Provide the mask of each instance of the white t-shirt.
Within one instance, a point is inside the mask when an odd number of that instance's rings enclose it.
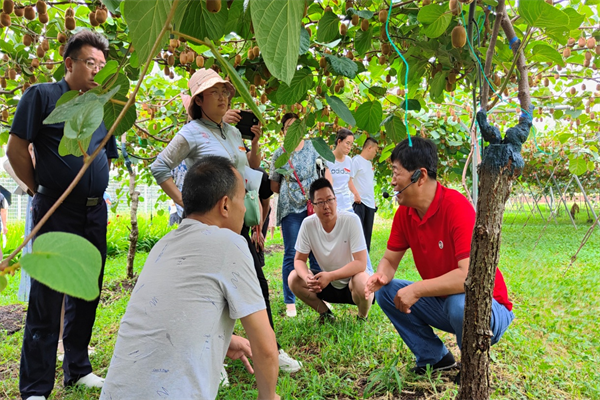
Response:
[[[328,272],[338,270],[354,260],[352,254],[367,249],[361,223],[359,218],[356,214],[339,210],[337,217],[336,223],[332,231],[327,234],[316,214],[314,214],[304,219],[299,231],[295,249],[302,254],[308,254],[312,251],[321,269]],[[346,278],[330,282],[332,286],[338,289],[342,289],[347,286],[350,278]]]
[[[346,155],[344,161],[338,163],[337,159],[334,163],[327,161],[327,166],[332,174],[333,182],[333,187],[337,201],[337,209],[340,211],[352,211],[352,205],[354,201],[354,198],[348,186],[349,180],[352,175],[352,158]]]
[[[356,155],[352,160],[352,177],[355,187],[361,198],[361,202],[369,208],[375,209],[374,190],[374,170],[371,161],[367,160],[360,155]]]
[[[136,284],[121,322],[112,359],[100,398],[104,400],[165,399],[213,399],[217,396],[221,369],[231,338],[235,320],[265,309],[265,304],[247,244],[241,236],[229,230],[207,225],[193,219],[184,219],[179,228],[167,234],[152,249]]]

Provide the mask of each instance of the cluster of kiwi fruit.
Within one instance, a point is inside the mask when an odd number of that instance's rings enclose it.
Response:
[[[29,21],[36,19],[36,9],[38,14],[37,16],[40,23],[45,24],[49,22],[49,17],[47,13],[47,3],[43,0],[38,0],[34,7],[31,5],[15,7],[14,0],[3,0],[2,7],[2,12],[0,15],[0,26],[5,27],[11,26],[11,14],[13,14],[17,17],[23,17]]]

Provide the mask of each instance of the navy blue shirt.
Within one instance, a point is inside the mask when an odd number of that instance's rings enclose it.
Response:
[[[18,104],[10,132],[15,135],[34,144],[35,157],[36,161],[35,175],[36,183],[52,190],[63,192],[73,180],[83,165],[83,157],[76,157],[72,155],[60,156],[58,150],[63,134],[64,123],[46,125],[42,123],[54,109],[56,103],[63,94],[70,90],[67,83],[64,79],[54,83],[43,83],[32,86],[24,93]],[[102,197],[108,185],[109,175],[108,159],[117,158],[118,154],[115,137],[111,137],[105,147],[93,161],[73,191],[73,195],[80,197]],[[108,132],[103,121],[99,128],[93,133],[87,153],[91,155],[96,149]]]

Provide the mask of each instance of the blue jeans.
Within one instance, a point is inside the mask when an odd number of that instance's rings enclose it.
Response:
[[[433,327],[456,335],[459,349],[462,345],[462,333],[464,312],[465,294],[450,295],[445,298],[439,297],[422,297],[411,308],[411,314],[406,314],[397,309],[394,304],[394,298],[398,290],[413,283],[409,281],[395,279],[387,285],[381,288],[375,295],[377,301],[404,341],[416,357],[417,366],[433,365],[440,361],[448,352],[447,348],[433,331]],[[514,318],[514,314],[495,300],[493,300],[491,322],[491,330],[493,334],[491,341],[492,345],[498,342]]]
[[[295,296],[289,287],[288,282],[288,278],[290,274],[294,269],[294,258],[296,253],[295,246],[300,228],[303,220],[308,216],[306,211],[299,213],[290,213],[281,220],[281,229],[284,245],[284,254],[282,268],[283,292],[285,304],[295,304]],[[309,254],[310,268],[313,269],[321,270],[312,252]]]

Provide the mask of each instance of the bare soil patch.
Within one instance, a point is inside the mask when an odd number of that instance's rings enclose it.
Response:
[[[21,304],[14,304],[0,307],[0,331],[5,330],[9,336],[23,328],[25,322],[26,310],[25,306]]]

